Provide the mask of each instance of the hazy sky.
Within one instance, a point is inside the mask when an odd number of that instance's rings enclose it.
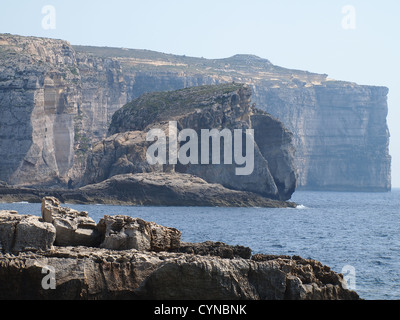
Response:
[[[0,0],[0,33],[9,33],[30,36],[40,36],[67,40],[72,44],[148,49],[168,53],[209,58],[224,58],[240,53],[254,54],[267,59],[280,66],[328,74],[331,78],[371,85],[389,86],[389,128],[391,132],[392,177],[393,187],[400,187],[400,126],[397,122],[400,118],[400,83],[398,74],[400,70],[400,1],[396,0],[303,0],[210,0],[193,1],[189,0],[104,1],[72,0],[67,1],[55,0]],[[55,25],[48,19],[50,11],[41,11],[51,5],[55,10]],[[350,11],[342,10],[347,6],[352,6]]]

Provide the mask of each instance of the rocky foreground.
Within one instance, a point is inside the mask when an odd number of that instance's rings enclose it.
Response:
[[[317,261],[287,256],[253,255],[250,248],[210,242],[202,243],[181,243],[181,232],[176,229],[164,227],[141,219],[124,216],[106,216],[96,224],[86,213],[63,207],[56,198],[48,197],[42,201],[42,217],[21,215],[14,211],[0,211],[0,299],[126,299],[207,300],[211,299],[226,300],[338,299],[355,300],[360,298],[356,293],[347,289],[343,276],[334,272]]]

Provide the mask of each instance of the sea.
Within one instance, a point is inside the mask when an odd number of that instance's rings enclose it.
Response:
[[[350,288],[355,290],[364,300],[400,300],[400,189],[394,189],[388,193],[317,192],[305,191],[297,191],[291,200],[299,204],[298,208],[273,209],[265,208],[184,207],[156,207],[93,205],[67,205],[72,208],[87,212],[97,222],[105,215],[125,215],[137,217],[163,225],[179,229],[182,233],[182,241],[189,242],[219,241],[232,245],[240,245],[250,247],[253,252],[278,255],[296,255],[304,258],[317,260],[339,273],[344,274]],[[0,210],[16,210],[21,214],[29,214],[40,215],[40,204],[14,203],[0,205]]]

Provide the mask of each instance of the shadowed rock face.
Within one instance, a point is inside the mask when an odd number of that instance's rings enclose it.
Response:
[[[177,173],[151,172],[153,173],[125,174],[114,176],[102,182],[86,186],[75,190],[60,192],[60,197],[65,201],[69,203],[94,203],[109,204],[132,205],[167,206],[194,206],[213,207],[217,206],[224,207],[257,207],[280,208],[294,208],[298,205],[294,203],[285,201],[273,200],[251,192],[234,190],[226,188],[219,184],[209,183],[202,179],[193,175]]]
[[[347,290],[343,276],[335,273],[315,260],[277,258],[273,260],[261,261],[240,258],[226,259],[214,256],[203,256],[192,254],[160,252],[140,252],[136,250],[115,251],[103,249],[79,247],[59,247],[44,253],[23,253],[18,256],[11,256],[0,253],[0,299],[69,300],[101,300],[124,299],[157,300],[359,300],[356,292]],[[45,265],[56,269],[56,290],[45,290],[40,286],[43,278],[42,269]]]
[[[247,86],[240,84],[226,84],[222,85],[195,87],[176,91],[147,94],[135,100],[114,114],[109,131],[110,137],[95,145],[88,159],[87,170],[84,177],[84,184],[97,183],[118,174],[149,172],[175,172],[195,175],[210,183],[218,183],[229,189],[253,192],[272,199],[289,200],[296,187],[296,171],[294,165],[294,147],[292,143],[292,134],[285,129],[282,123],[250,105],[251,101],[251,91]],[[201,139],[202,129],[221,131],[228,128],[233,142],[234,129],[253,129],[255,145],[254,150],[254,170],[248,175],[237,175],[236,170],[238,166],[234,160],[232,164],[225,164],[222,156],[221,164],[180,164],[167,166],[159,165],[149,166],[146,157],[146,151],[151,143],[145,141],[147,132],[155,128],[161,128],[169,138],[169,121],[176,121],[178,130],[191,129],[197,133],[197,137]],[[224,154],[224,139],[220,139],[220,154]],[[246,155],[247,149],[242,145],[241,154]],[[199,148],[199,163],[203,150]],[[233,155],[233,143],[229,148]]]

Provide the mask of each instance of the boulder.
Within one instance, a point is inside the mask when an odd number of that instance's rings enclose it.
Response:
[[[173,228],[169,228],[158,225],[153,222],[148,222],[138,218],[131,218],[133,217],[119,215],[115,216],[110,216],[106,215],[100,221],[97,227],[102,236],[103,241],[100,245],[101,248],[116,250],[127,250],[134,249],[142,251],[167,251],[179,248],[180,242],[181,232]]]
[[[20,215],[15,211],[0,211],[0,251],[17,254],[18,253],[26,251],[45,251],[51,249],[56,237],[56,228],[51,224],[43,221],[40,217],[27,215]]]
[[[60,201],[54,197],[44,197],[42,201],[42,208],[41,206],[42,216],[44,221],[53,224],[56,230],[56,236],[55,245],[60,246],[97,246],[100,242],[100,235],[96,227],[95,221],[89,217],[87,212],[82,212],[69,208],[60,206]]]

